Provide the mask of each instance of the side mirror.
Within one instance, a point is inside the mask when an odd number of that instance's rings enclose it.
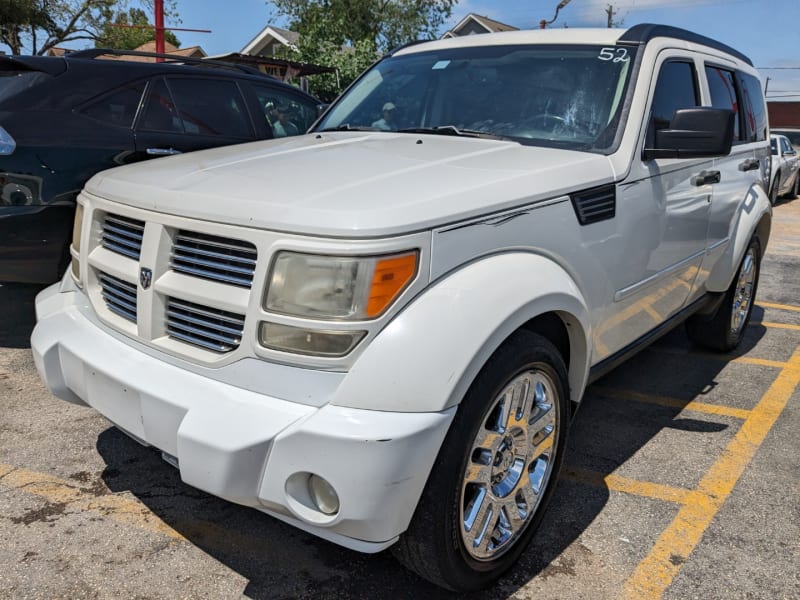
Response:
[[[673,116],[668,129],[656,130],[654,148],[645,148],[643,155],[644,160],[659,158],[699,158],[729,155],[732,146],[735,118],[733,111],[726,109],[718,109],[707,107],[696,107],[677,110]]]

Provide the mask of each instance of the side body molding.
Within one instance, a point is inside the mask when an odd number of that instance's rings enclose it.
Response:
[[[355,363],[335,394],[332,404],[356,408],[402,412],[423,412],[442,411],[459,403],[480,369],[490,356],[509,335],[532,318],[550,312],[556,312],[568,330],[570,346],[569,380],[572,400],[579,401],[585,387],[589,366],[591,330],[588,309],[579,288],[567,272],[550,259],[529,253],[515,252],[491,256],[463,267],[434,284],[413,301],[377,336]]]

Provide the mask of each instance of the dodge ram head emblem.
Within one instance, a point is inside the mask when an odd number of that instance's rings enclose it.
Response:
[[[152,270],[148,268],[142,267],[140,270],[140,276],[139,278],[142,288],[146,290],[150,287],[152,280]]]

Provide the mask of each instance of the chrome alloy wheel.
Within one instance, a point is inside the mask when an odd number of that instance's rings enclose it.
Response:
[[[757,273],[756,250],[751,246],[748,250],[743,261],[738,274],[738,278],[733,297],[733,306],[731,316],[730,330],[732,334],[738,336],[741,332],[746,322],[751,306]]]
[[[532,519],[552,472],[560,419],[555,381],[543,370],[529,370],[513,378],[494,400],[474,440],[462,481],[461,504],[461,535],[465,548],[472,558],[482,561],[492,560],[510,548]]]

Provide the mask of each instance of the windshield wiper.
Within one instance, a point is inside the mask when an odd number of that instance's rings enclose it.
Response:
[[[483,131],[467,129],[461,129],[453,125],[442,125],[444,126],[407,128],[398,130],[401,133],[419,133],[439,135],[447,135],[463,137],[470,137],[486,139],[504,140],[517,141],[510,137],[491,133]]]
[[[318,130],[319,132],[342,131],[380,131],[379,129],[372,127],[361,127],[353,126],[348,123],[344,123],[339,125],[335,127],[331,127]]]

